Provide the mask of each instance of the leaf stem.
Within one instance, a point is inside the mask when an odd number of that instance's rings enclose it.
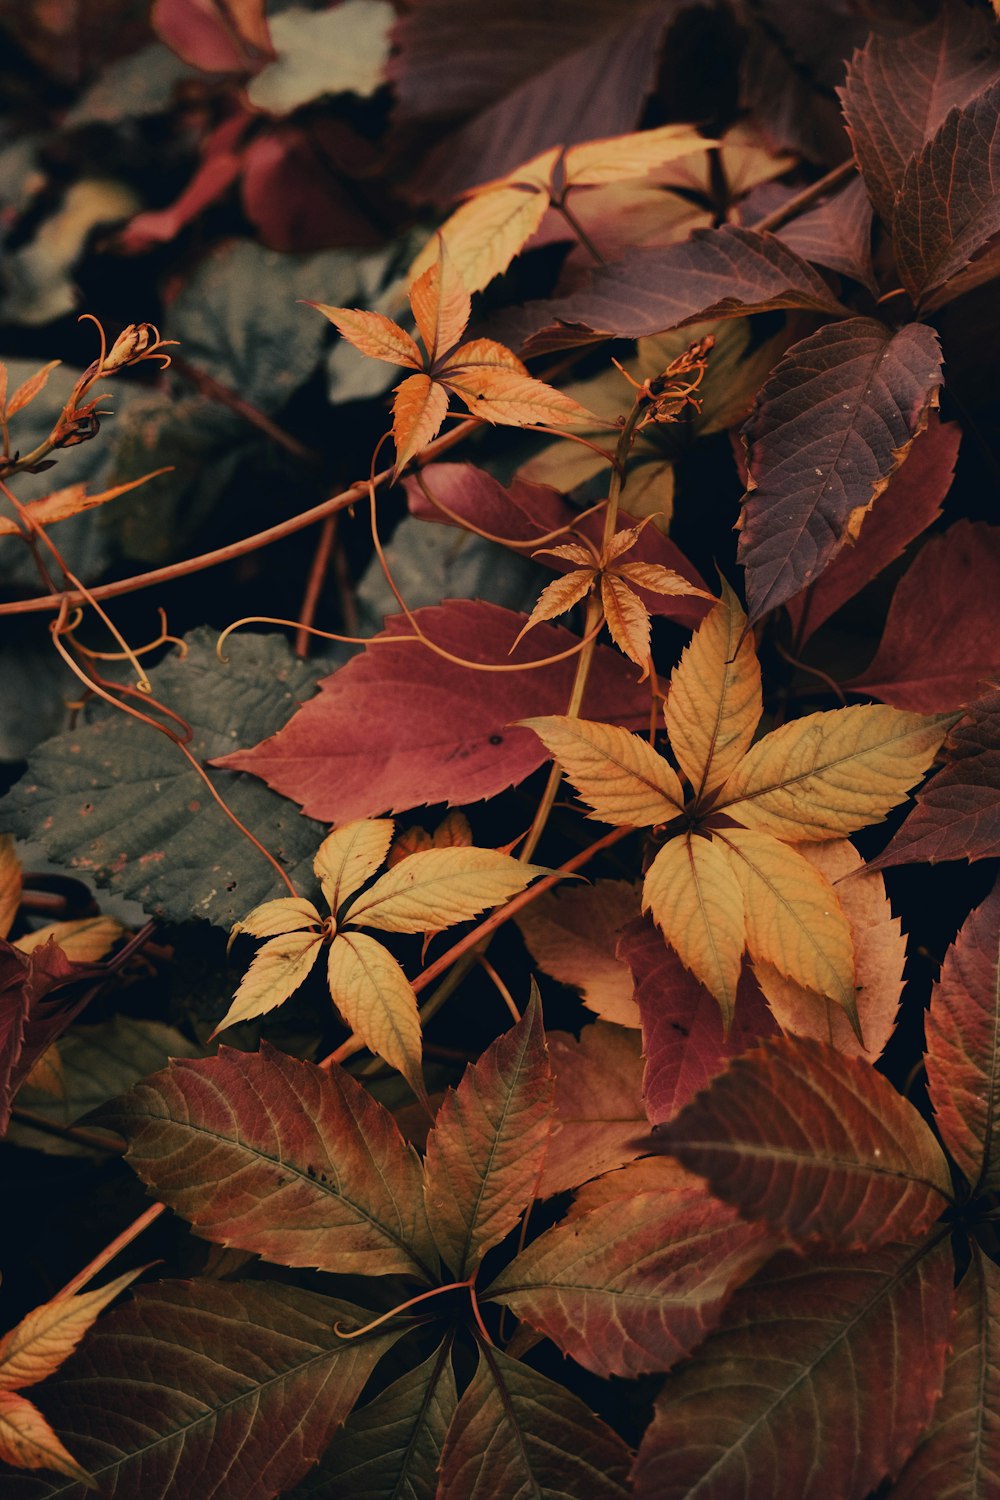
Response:
[[[157,1202],[143,1212],[98,1254],[50,1300],[55,1301],[70,1297],[78,1291],[158,1218],[167,1209],[165,1204]]]
[[[584,249],[588,252],[597,265],[605,266],[607,261],[593,241],[577,217],[570,209],[563,196],[558,199],[550,199],[550,206],[563,217]]]
[[[783,205],[750,226],[754,232],[774,231],[796,217],[818,200],[850,178],[856,169],[855,159],[851,157],[786,201]]]

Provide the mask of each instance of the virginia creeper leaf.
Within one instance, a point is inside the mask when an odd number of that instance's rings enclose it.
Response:
[[[537,738],[512,723],[530,714],[562,712],[569,695],[575,668],[573,658],[537,670],[486,674],[442,660],[418,643],[402,642],[374,647],[322,682],[320,695],[301,709],[282,732],[254,749],[224,757],[225,766],[258,774],[277,790],[301,803],[310,816],[338,822],[438,801],[462,804],[491,796],[524,778],[545,759]],[[547,623],[535,629],[509,659],[507,653],[526,616],[478,601],[452,601],[414,613],[428,637],[457,655],[480,662],[534,661],[574,646],[574,636]],[[648,721],[648,697],[615,651],[597,647],[583,709],[596,717],[639,726]],[[379,640],[412,633],[405,618],[393,617]]]
[[[627,965],[616,957],[616,943],[622,928],[639,914],[639,896],[631,882],[599,879],[592,885],[577,885],[543,894],[518,913],[516,920],[533,959],[546,974],[580,991],[584,1005],[604,1020],[623,1026],[638,1027],[640,1019],[633,998],[633,980]]]
[[[442,1456],[437,1500],[460,1496],[465,1500],[626,1500],[627,1449],[621,1439],[567,1389],[498,1350],[481,1344],[477,1371],[461,1399],[448,1433]]]
[[[730,1061],[728,1068],[673,1121],[658,1128],[658,1140],[687,1168],[706,1176],[714,1193],[752,1219],[762,1219],[803,1242],[815,1238],[846,1249],[869,1249],[926,1229],[942,1212],[951,1193],[950,1175],[942,1151],[921,1116],[866,1061],[845,1057],[828,1044],[797,1038],[775,1038]]]
[[[448,395],[444,387],[421,372],[408,377],[395,388],[395,399],[393,405],[393,438],[396,449],[396,471],[402,469],[408,461],[436,436],[444,420],[448,407]]]
[[[746,937],[743,889],[724,848],[707,838],[689,833],[671,840],[661,848],[646,874],[643,889],[643,905],[691,973],[711,991],[721,1008],[726,1032],[731,1024]]]
[[[976,1191],[995,1191],[1000,1181],[1000,1167],[995,1142],[996,1120],[1000,1104],[1000,890],[997,884],[986,900],[968,917],[945,959],[926,1021],[928,1087],[937,1122],[948,1149]]]
[[[469,320],[471,309],[469,290],[442,239],[438,236],[433,243],[436,251],[434,262],[410,284],[409,296],[414,316],[430,360],[435,361],[459,341]]]
[[[993,630],[1000,579],[1000,527],[959,519],[941,535],[930,538],[895,589],[877,653],[865,671],[851,682],[852,689],[871,694],[896,707],[926,713],[951,709],[976,697],[1000,672],[1000,645]],[[961,615],[955,611],[955,600],[962,599]]]
[[[393,834],[394,824],[392,820],[358,820],[336,830],[323,841],[314,861],[314,870],[320,881],[324,897],[333,913],[375,873],[385,860]]]
[[[348,1494],[364,1495],[365,1500],[434,1500],[441,1449],[458,1400],[451,1360],[450,1337],[427,1360],[391,1384],[364,1407],[355,1410],[335,1438],[315,1473],[296,1489],[290,1500],[336,1500]]]
[[[672,675],[664,713],[671,746],[682,772],[698,797],[725,781],[749,748],[762,713],[761,680],[753,637],[746,629],[746,617],[733,591],[724,581],[722,597],[692,637]]]
[[[203,1500],[272,1500],[306,1473],[352,1408],[378,1360],[399,1336],[390,1330],[346,1342],[331,1331],[334,1321],[360,1325],[371,1317],[362,1309],[301,1289],[275,1284],[186,1281],[142,1287],[135,1297],[100,1320],[78,1353],[45,1389],[45,1412],[94,1476],[102,1495],[157,1500],[175,1500],[179,1490]],[[13,1475],[5,1469],[0,1477],[9,1500],[84,1500],[83,1484]]]
[[[316,310],[322,313],[353,346],[368,357],[382,360],[391,364],[421,370],[423,363],[419,349],[411,337],[392,320],[377,312],[331,306],[323,303],[312,303]]]
[[[591,816],[618,826],[646,826],[670,820],[683,809],[684,798],[676,773],[648,742],[618,726],[560,715],[520,721],[535,732],[569,777],[578,793],[592,808]]]
[[[946,1240],[933,1246],[887,1246],[866,1257],[824,1258],[811,1263],[783,1254],[733,1298],[720,1330],[665,1385],[632,1472],[636,1500],[784,1500],[857,1500],[899,1469],[929,1419],[940,1388],[953,1301],[953,1263]]]
[[[547,873],[543,867],[516,860],[496,849],[454,848],[419,851],[391,868],[349,904],[344,920],[383,931],[409,933],[437,931],[472,918],[519,892],[540,874]]]
[[[534,998],[521,1021],[490,1046],[476,1065],[468,1067],[457,1088],[446,1093],[427,1141],[425,1176],[428,1221],[443,1258],[458,1280],[473,1273],[487,1251],[514,1228],[537,1186],[546,1152],[552,1117],[552,1087],[539,1002]]]
[[[45,1469],[55,1471],[79,1482],[72,1488],[93,1492],[96,1488],[95,1483],[60,1441],[37,1407],[29,1400],[12,1391],[0,1390],[0,1459],[23,1469]]]
[[[47,998],[76,978],[95,974],[92,967],[77,965],[68,960],[55,942],[47,942],[27,955],[0,939],[0,1106],[0,1135],[7,1129],[13,1097],[39,1057],[69,1026],[87,998],[78,991],[71,997]]]
[[[214,1059],[175,1062],[142,1082],[98,1117],[128,1140],[128,1160],[139,1176],[206,1238],[254,1252],[279,1263],[374,1275],[399,1274],[428,1279],[435,1257],[424,1214],[419,1160],[402,1138],[390,1114],[341,1068],[322,1069],[263,1045],[260,1053],[241,1053],[222,1046]]]
[[[699,1344],[716,1323],[733,1287],[746,1280],[773,1251],[775,1239],[759,1224],[747,1224],[730,1208],[696,1189],[684,1195],[643,1192],[614,1200],[553,1227],[520,1254],[482,1295],[501,1302],[589,1370],[603,1376],[639,1374],[667,1370]]]
[[[872,238],[873,216],[872,202],[863,179],[855,175],[843,189],[814,209],[800,215],[777,231],[780,239],[804,259],[850,277],[877,294],[872,257]]]
[[[549,207],[549,194],[538,187],[515,184],[476,194],[460,206],[441,228],[449,253],[471,291],[482,290],[496,276],[502,273],[539,227]],[[554,160],[558,152],[547,153]]]
[[[941,380],[941,355],[936,334],[923,324],[909,324],[896,332],[871,318],[853,318],[827,325],[790,348],[760,392],[743,434],[748,450],[748,490],[740,520],[739,559],[744,565],[751,623],[796,594],[821,573],[847,541],[855,536],[865,513],[907,455],[914,437],[925,426]]]
[[[947,765],[933,776],[917,797],[917,806],[883,852],[873,863],[878,868],[917,861],[935,863],[942,860],[986,858],[1000,853],[1000,690],[994,689],[973,703],[947,737]]]
[[[892,1500],[919,1500],[932,1494],[936,1500],[986,1500],[995,1487],[1000,1464],[1000,1435],[996,1417],[1000,1380],[1000,1269],[973,1243],[972,1260],[956,1293],[956,1316],[945,1364],[944,1388],[928,1430],[891,1492]]]
[[[322,920],[316,907],[311,902],[299,897],[284,897],[263,903],[252,910],[245,918],[233,924],[230,936],[230,945],[239,934],[246,934],[259,938],[267,938],[301,931],[310,926],[319,926]]]
[[[337,933],[329,949],[327,972],[331,998],[347,1024],[371,1051],[402,1073],[419,1099],[425,1100],[426,1092],[421,1068],[422,1038],[415,994],[399,963],[383,945],[367,935],[348,929]]]
[[[0,1339],[0,1391],[20,1390],[37,1384],[51,1375],[69,1358],[105,1307],[141,1273],[141,1269],[134,1269],[97,1288],[67,1297],[58,1297],[33,1310]]]
[[[554,1081],[554,1122],[538,1195],[546,1198],[632,1160],[641,1149],[649,1125],[642,1103],[641,1039],[636,1031],[602,1021],[585,1027],[579,1038],[555,1030],[547,1035]]]
[[[314,967],[322,948],[322,934],[315,930],[288,932],[270,939],[258,950],[237,990],[232,1004],[215,1031],[222,1031],[237,1023],[263,1015],[279,1006],[301,987]]]
[[[732,814],[743,825],[792,841],[829,839],[883,820],[929,766],[950,722],[948,716],[911,715],[885,706],[858,706],[814,714],[781,726],[754,745],[723,787],[716,806]]]

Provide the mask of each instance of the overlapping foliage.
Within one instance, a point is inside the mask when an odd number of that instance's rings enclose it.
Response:
[[[0,1151],[10,1173],[0,1346],[0,1489],[13,1500],[105,1494],[118,1500],[389,1500],[988,1497],[997,1489],[1000,1029],[1000,771],[1000,524],[990,432],[1000,401],[1000,30],[986,0],[921,5],[655,4],[340,0],[340,4],[115,0],[103,6],[26,5],[0,21],[12,102],[3,140],[0,405],[1,755],[8,768],[0,822]]]

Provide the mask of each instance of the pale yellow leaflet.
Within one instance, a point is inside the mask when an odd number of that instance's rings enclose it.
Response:
[[[647,826],[669,821],[683,809],[683,796],[679,780],[671,767],[646,741],[618,726],[563,716],[549,716],[520,721],[538,735],[574,785],[580,797],[592,807],[592,816],[617,826]]]
[[[496,850],[469,848],[434,848],[413,854],[388,870],[349,906],[343,921],[384,931],[406,933],[433,932],[471,918],[509,898],[547,870],[542,867],[522,862]]]
[[[233,925],[229,940],[230,948],[235,937],[242,933],[259,938],[268,938],[302,930],[313,926],[318,927],[322,920],[318,911],[312,902],[300,897],[286,897],[272,900],[258,905],[244,918]]]
[[[321,844],[314,860],[314,872],[320,880],[322,891],[332,913],[377,871],[385,859],[394,832],[394,821],[389,819],[355,821],[333,831]]]
[[[726,1031],[731,1023],[745,942],[743,889],[725,852],[706,838],[690,833],[668,842],[659,852],[645,876],[642,902],[682,961],[719,1002]]]
[[[316,931],[293,931],[269,940],[258,950],[237,991],[230,1009],[215,1030],[214,1035],[234,1024],[266,1013],[280,1005],[300,987],[314,966],[322,945],[322,934]]]
[[[381,1057],[404,1076],[419,1098],[427,1099],[421,1069],[422,1040],[415,993],[397,961],[379,942],[363,933],[348,931],[337,934],[330,948],[328,958],[328,980],[332,1000],[349,1027],[372,1053]]]

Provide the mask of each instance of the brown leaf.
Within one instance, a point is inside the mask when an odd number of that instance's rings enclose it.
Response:
[[[543,971],[562,983],[579,990],[584,1004],[604,1020],[628,1027],[639,1027],[640,1019],[633,997],[633,982],[629,967],[616,956],[616,945],[622,928],[639,915],[639,898],[635,887],[628,881],[600,879],[592,885],[580,885],[544,893],[518,914],[516,920],[533,959]]]

